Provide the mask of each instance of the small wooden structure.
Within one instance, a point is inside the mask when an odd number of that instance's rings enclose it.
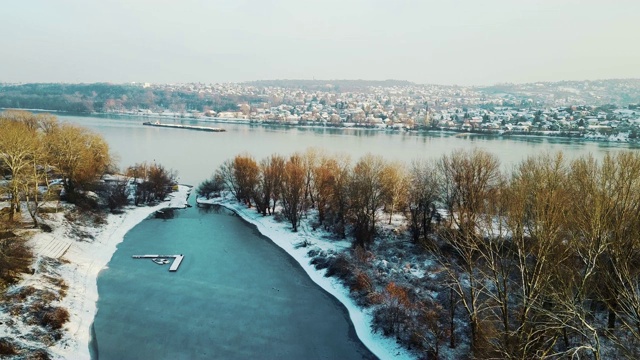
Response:
[[[137,259],[153,259],[151,260],[160,259],[172,258],[174,259],[169,269],[170,272],[176,272],[181,264],[182,260],[184,259],[184,255],[180,254],[178,255],[133,255],[132,258]]]

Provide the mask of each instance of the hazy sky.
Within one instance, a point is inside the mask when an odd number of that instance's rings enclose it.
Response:
[[[0,82],[203,82],[207,83],[270,79],[402,79],[420,83],[478,85],[505,82],[522,82],[640,77],[640,0],[437,0],[328,0],[316,1],[294,0],[110,0],[96,1],[74,0],[15,0],[3,2],[0,20]]]

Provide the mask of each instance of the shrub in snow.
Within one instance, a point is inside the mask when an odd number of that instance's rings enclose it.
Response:
[[[374,256],[372,252],[364,249],[364,247],[360,246],[356,246],[353,252],[354,258],[357,262],[358,264],[365,265],[372,261],[374,258]]]
[[[345,255],[341,254],[331,259],[329,266],[325,275],[327,277],[336,277],[343,281],[347,286],[350,286],[354,275],[353,270],[351,264]]]
[[[392,282],[387,285],[384,292],[381,306],[377,307],[374,312],[373,327],[377,330],[381,330],[385,336],[395,335],[399,336],[402,328],[406,327],[406,323],[410,320],[410,310],[413,305],[409,298],[408,293],[406,289]]]
[[[355,277],[354,282],[351,287],[351,292],[364,292],[366,295],[374,290],[371,278],[365,273],[361,271],[358,271]]]
[[[313,245],[314,244],[307,239],[305,239],[300,242],[295,244],[294,247],[295,249],[304,248],[308,247]]]
[[[323,253],[323,252],[320,248],[316,247],[312,247],[312,248],[308,250],[307,255],[308,257],[313,258],[318,255],[324,254]]]
[[[69,320],[69,314],[67,310],[63,308],[59,307],[50,307],[45,309],[41,319],[40,323],[43,327],[47,327],[56,330],[61,329],[64,324]]]
[[[4,234],[5,238],[0,243],[0,288],[3,288],[18,281],[22,273],[30,272],[30,268],[32,261],[32,255],[30,251],[19,237],[12,236],[14,233],[9,232]]]
[[[5,337],[1,338],[0,339],[0,356],[7,356],[14,355],[18,354],[17,346],[13,340],[9,338]]]
[[[315,266],[316,270],[320,270],[329,267],[330,263],[329,259],[321,255],[314,257],[310,262],[311,264]]]
[[[352,297],[353,297],[358,305],[363,306],[369,306],[375,304],[376,298],[371,296],[372,293],[374,293],[374,285],[373,280],[364,272],[356,269],[356,274],[351,285],[350,289]]]
[[[45,350],[41,349],[37,349],[31,352],[30,353],[28,359],[31,360],[48,360],[52,358],[49,355]]]

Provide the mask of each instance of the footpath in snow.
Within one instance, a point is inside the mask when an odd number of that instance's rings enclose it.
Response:
[[[358,306],[350,296],[349,289],[345,288],[337,279],[324,277],[326,269],[318,270],[309,263],[310,258],[306,255],[310,248],[315,248],[326,251],[332,250],[338,253],[344,251],[352,245],[346,241],[324,240],[319,235],[320,231],[312,232],[304,222],[300,226],[297,233],[292,232],[288,223],[276,221],[273,216],[263,216],[254,209],[227,198],[223,199],[219,198],[207,200],[198,197],[198,203],[220,205],[234,212],[246,221],[256,226],[260,233],[269,238],[274,243],[283,249],[298,262],[313,281],[333,296],[347,308],[350,318],[355,328],[358,337],[368,349],[381,359],[411,359],[415,358],[408,351],[398,345],[393,339],[385,337],[372,331],[372,316],[369,310]],[[305,242],[311,245],[304,247],[298,246]]]

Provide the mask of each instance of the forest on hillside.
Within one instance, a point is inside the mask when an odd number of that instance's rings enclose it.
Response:
[[[38,109],[76,113],[84,113],[126,111],[145,109],[155,112],[165,110],[177,112],[214,110],[219,111],[236,110],[239,102],[256,100],[246,96],[225,96],[212,94],[204,95],[198,92],[181,89],[174,90],[155,88],[146,88],[140,84],[112,84],[104,83],[82,84],[44,83],[12,85],[0,86],[0,108],[33,109]]]

